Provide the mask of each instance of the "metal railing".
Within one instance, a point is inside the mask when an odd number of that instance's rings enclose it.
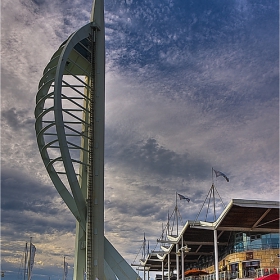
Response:
[[[219,279],[222,280],[227,280],[239,278],[239,272],[234,272],[226,271],[222,271],[224,272],[219,272]],[[215,273],[210,274],[201,276],[200,276],[199,280],[215,280]],[[190,280],[194,280],[192,279],[187,279]]]
[[[259,268],[261,269],[257,269],[249,271],[248,272],[246,275],[240,275],[239,272],[233,272],[227,271],[219,272],[219,280],[228,280],[242,278],[256,278],[269,275],[272,274],[278,273],[280,272],[280,268]],[[215,280],[215,273],[212,273],[212,274],[197,276],[193,276],[185,277],[184,280]]]
[[[219,280],[229,280],[241,278],[246,278],[250,279],[252,278],[256,278],[269,275],[272,274],[278,273],[280,272],[280,268],[259,268],[261,269],[257,269],[249,271],[248,271],[247,275],[242,275],[241,276],[239,272],[235,272],[227,271],[219,272]],[[215,273],[212,273],[207,275],[193,276],[184,277],[184,280],[215,280]],[[162,279],[162,275],[158,275],[157,274],[156,279]],[[167,276],[164,276],[164,279],[167,279]]]
[[[280,271],[280,269],[278,268],[259,268],[261,269],[256,269],[256,277],[260,277],[265,276],[272,274],[279,273]]]

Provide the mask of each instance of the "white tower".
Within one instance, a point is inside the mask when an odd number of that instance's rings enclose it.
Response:
[[[92,280],[115,280],[116,276],[122,280],[127,279],[131,280],[140,278],[137,274],[125,261],[104,236],[104,132],[105,110],[105,48],[104,15],[104,0],[95,0],[93,4],[90,22],[72,34],[59,48],[54,54],[43,72],[43,76],[39,83],[36,101],[35,116],[36,120],[35,127],[39,150],[48,173],[58,192],[76,219],[76,230],[74,276],[74,280]]]

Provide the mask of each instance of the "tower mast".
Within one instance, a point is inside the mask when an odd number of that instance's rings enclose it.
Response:
[[[90,103],[89,152],[89,167],[87,193],[87,279],[104,279],[104,189],[104,137],[105,115],[105,43],[104,20],[104,0],[93,1],[91,16],[90,20],[93,24],[91,28],[91,74],[88,80],[90,87]]]
[[[36,99],[35,118],[36,116],[35,128],[39,150],[47,171],[56,189],[76,219],[75,257],[74,264],[74,280],[83,280],[86,273],[86,280],[104,280],[115,279],[130,280],[137,279],[138,275],[126,262],[104,235],[104,140],[105,106],[105,41],[104,18],[104,0],[93,0],[90,22],[73,33],[57,50],[46,67],[39,83]]]

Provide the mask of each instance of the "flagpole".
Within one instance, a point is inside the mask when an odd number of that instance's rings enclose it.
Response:
[[[178,253],[179,249],[179,244],[177,241],[176,246],[176,269],[177,273],[176,277],[177,275],[176,279],[179,280],[179,257]],[[177,235],[178,237],[178,234]]]
[[[30,243],[29,250],[29,254],[28,269],[28,280],[32,279],[31,278],[31,251],[32,237],[30,237]]]
[[[176,203],[175,208],[176,215],[176,219],[177,233],[177,237],[178,235],[178,214],[177,199],[177,191],[175,192],[176,200],[175,198]]]
[[[65,257],[64,255],[64,259],[63,272],[63,280],[65,280]]]
[[[213,199],[214,213],[214,222],[216,220],[216,216],[215,203],[215,195],[214,191],[215,193],[214,180],[214,175],[213,177],[214,170],[212,166],[212,186],[211,186],[213,194]]]
[[[222,203],[224,208],[226,208],[226,207],[217,189],[215,186],[214,184],[214,186],[215,190],[219,197]]]
[[[144,233],[144,239],[143,246],[144,260],[146,256],[145,247],[146,249],[146,244],[145,231]]]
[[[213,200],[214,212],[214,221],[216,221],[216,216],[215,201],[215,195],[214,182],[212,185],[213,196]]]
[[[27,244],[28,244],[26,241],[25,251],[24,256],[25,254],[24,270],[24,280],[26,279],[27,269],[27,263],[28,251]]]
[[[146,249],[146,242],[145,233],[144,231],[144,236],[143,249],[144,261],[146,257],[145,247]],[[144,264],[144,280],[146,280],[146,268]]]
[[[169,218],[170,220],[169,213],[169,209],[168,212],[168,218],[167,229],[167,233],[169,236]]]

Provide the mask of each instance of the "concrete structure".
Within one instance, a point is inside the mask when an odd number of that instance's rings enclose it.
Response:
[[[45,69],[39,84],[36,100],[35,115],[36,119],[35,128],[39,150],[47,171],[58,192],[76,219],[76,236],[75,249],[74,280],[93,280],[100,279],[115,280],[116,276],[120,279],[138,279],[138,275],[125,261],[104,236],[104,138],[105,104],[105,52],[104,17],[104,0],[95,0],[93,4],[90,22],[72,34],[59,48],[54,54]]]

